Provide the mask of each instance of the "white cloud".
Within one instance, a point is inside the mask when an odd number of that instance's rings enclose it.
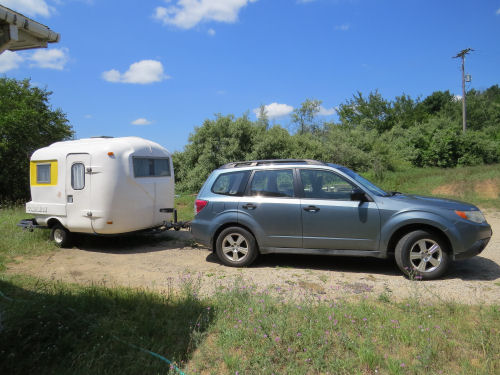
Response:
[[[2,5],[13,10],[28,16],[39,16],[49,17],[54,9],[48,5],[45,0],[2,0]]]
[[[462,95],[454,95],[453,100],[456,101],[461,101],[462,99]]]
[[[496,11],[496,15],[500,15],[500,8]]]
[[[326,108],[322,106],[321,105],[318,114],[318,115],[323,116],[330,116],[336,113],[337,109],[334,107],[330,108]]]
[[[90,114],[85,114],[84,117],[86,119],[91,119],[94,117]]]
[[[63,70],[66,64],[69,60],[69,52],[67,48],[54,48],[50,49],[40,49],[34,52],[28,59],[32,62],[29,67],[37,67],[42,68],[59,70]]]
[[[148,125],[153,123],[145,118],[139,118],[131,122],[132,125]]]
[[[281,117],[288,115],[293,111],[293,107],[289,105],[274,102],[272,103],[264,106],[267,117],[270,119]],[[260,108],[255,108],[253,111],[258,118],[260,112]]]
[[[216,33],[214,29],[210,28],[210,30],[209,28],[207,32],[210,36],[214,36]]]
[[[189,29],[204,21],[212,21],[229,23],[233,23],[237,21],[239,11],[248,4],[258,0],[177,0],[176,4],[165,7],[156,7],[153,17],[161,21],[165,24],[173,25],[183,29]],[[170,0],[166,0],[167,4],[172,2]]]
[[[25,59],[15,52],[9,51],[7,50],[0,54],[0,73],[4,73],[10,70],[17,69],[23,61]]]
[[[347,24],[343,24],[335,26],[335,30],[344,31],[348,31],[350,28],[350,24],[346,23]]]
[[[148,84],[161,81],[170,77],[164,74],[163,66],[161,62],[154,60],[141,60],[141,61],[131,64],[129,68],[126,72],[122,73],[115,69],[108,70],[102,73],[102,78],[109,82],[131,83],[140,84]]]

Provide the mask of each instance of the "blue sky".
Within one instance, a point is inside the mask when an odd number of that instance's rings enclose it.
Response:
[[[255,119],[254,109],[266,104],[272,122],[286,126],[289,122],[289,112],[307,98],[323,100],[322,116],[326,119],[335,119],[334,108],[358,91],[365,93],[378,89],[384,97],[391,98],[404,92],[414,97],[427,95],[437,90],[449,90],[457,95],[461,93],[459,61],[450,57],[469,46],[476,50],[466,60],[466,70],[473,76],[469,88],[483,89],[500,82],[500,1],[354,0],[133,0],[0,0],[1,4],[33,18],[61,34],[61,41],[47,49],[0,55],[0,74],[17,79],[30,77],[33,83],[53,91],[52,104],[66,112],[78,138],[100,135],[122,136],[135,135],[154,140],[172,151],[182,150],[194,128],[217,113],[241,115],[247,112]]]

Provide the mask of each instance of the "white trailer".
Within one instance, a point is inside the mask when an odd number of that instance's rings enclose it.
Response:
[[[51,236],[59,246],[69,246],[71,232],[108,235],[138,231],[150,228],[165,228],[174,211],[174,172],[170,153],[157,143],[136,137],[113,138],[109,137],[98,137],[71,141],[58,142],[34,152],[30,162],[30,180],[32,200],[26,204],[26,212],[35,215],[33,219],[23,220],[19,225],[31,230],[35,227],[47,227],[52,230]]]

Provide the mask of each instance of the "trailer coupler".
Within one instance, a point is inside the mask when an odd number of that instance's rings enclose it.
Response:
[[[178,231],[182,228],[189,228],[191,223],[190,221],[178,221],[177,210],[173,208],[172,213],[173,211],[174,220],[169,222],[164,221],[163,225],[158,228],[158,231],[165,231],[171,229],[175,229],[173,230]]]

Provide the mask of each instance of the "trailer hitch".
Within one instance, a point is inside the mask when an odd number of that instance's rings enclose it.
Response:
[[[160,209],[160,212],[173,212],[173,221],[164,221],[163,225],[158,228],[159,231],[165,231],[171,229],[175,229],[173,230],[178,231],[182,228],[189,228],[192,222],[188,221],[178,221],[177,209]]]

